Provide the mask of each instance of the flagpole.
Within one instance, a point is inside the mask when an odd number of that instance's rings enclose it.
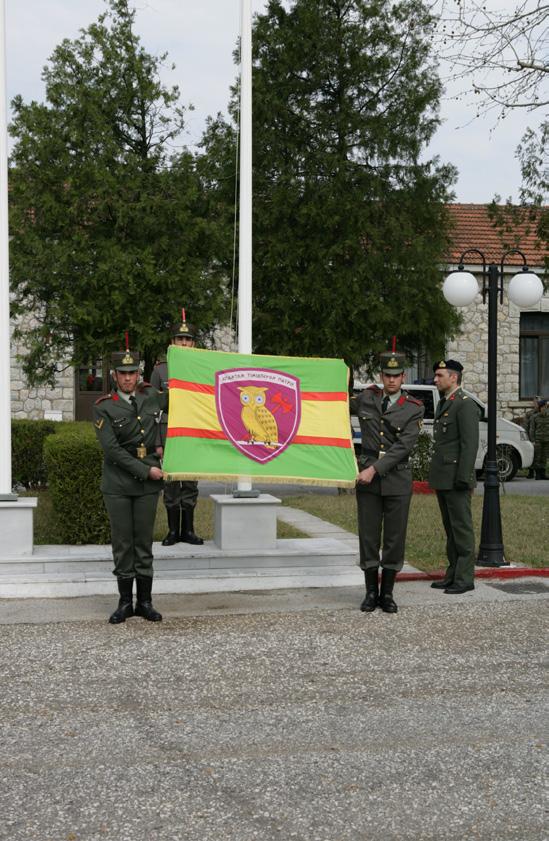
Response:
[[[6,64],[6,19],[5,0],[0,0],[0,500],[10,500],[16,498],[12,493],[11,447],[10,358],[9,254],[8,200],[7,133]]]
[[[238,295],[238,349],[240,353],[252,354],[252,45],[251,0],[241,0],[241,38],[240,47],[241,69],[240,94],[240,175],[239,212],[239,272]]]
[[[252,23],[251,0],[241,0],[241,29],[240,52],[241,71],[240,86],[240,145],[239,236],[238,326],[238,352],[244,354],[252,354]],[[252,481],[243,475],[238,482],[237,496],[257,496],[260,492],[252,490]]]

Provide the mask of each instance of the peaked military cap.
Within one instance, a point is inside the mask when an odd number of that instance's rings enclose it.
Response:
[[[398,375],[403,373],[405,366],[406,358],[404,354],[396,351],[387,351],[380,353],[379,358],[382,372],[386,374],[393,374]]]
[[[111,366],[112,370],[120,371],[133,372],[139,370],[140,358],[139,352],[132,351],[128,349],[126,351],[116,352],[111,355]]]
[[[440,369],[448,369],[460,373],[463,371],[463,365],[459,361],[448,359],[434,363],[433,367],[433,371],[435,372]]]
[[[194,326],[185,321],[181,321],[176,323],[171,327],[170,334],[172,338],[181,337],[187,337],[193,340],[195,340],[197,336],[196,330]]]

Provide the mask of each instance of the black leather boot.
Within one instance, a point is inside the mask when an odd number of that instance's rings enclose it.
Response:
[[[190,508],[184,505],[181,510],[181,519],[180,542],[186,542],[195,545],[203,545],[204,541],[194,533],[194,508]]]
[[[171,507],[166,509],[169,529],[168,533],[162,542],[162,546],[170,546],[176,544],[180,540],[179,525],[179,507]]]
[[[148,577],[139,577],[136,579],[137,593],[137,599],[135,609],[135,615],[140,616],[149,621],[155,622],[162,621],[162,615],[154,609],[151,598],[152,588],[152,578]]]
[[[360,610],[363,612],[370,612],[374,611],[378,604],[378,568],[374,567],[365,570],[366,595],[360,606]]]
[[[453,582],[445,577],[444,579],[436,580],[432,581],[430,585],[432,589],[439,589],[443,590],[450,586],[452,586]]]
[[[132,603],[133,578],[119,578],[117,580],[120,597],[118,607],[109,618],[109,624],[119,624],[125,622],[127,618],[134,616],[133,604]]]
[[[393,589],[396,576],[396,570],[388,569],[383,568],[382,572],[381,587],[379,598],[379,603],[383,611],[389,613],[396,613],[398,608],[393,598]]]

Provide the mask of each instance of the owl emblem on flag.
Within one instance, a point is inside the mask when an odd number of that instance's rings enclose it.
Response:
[[[242,369],[216,371],[215,397],[218,420],[226,436],[237,449],[249,458],[261,463],[267,462],[281,454],[290,444],[298,429],[301,416],[300,383],[298,378],[283,372],[266,369]]]

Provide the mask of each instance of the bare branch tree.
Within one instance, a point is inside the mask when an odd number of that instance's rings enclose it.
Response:
[[[500,3],[493,9],[481,0],[439,0],[439,30],[441,38],[441,57],[450,67],[450,78],[456,80],[470,80],[470,90],[478,100],[477,115],[494,111],[502,118],[509,109],[521,108],[530,111],[549,106],[549,4],[540,0],[523,0],[511,8],[503,10]]]

